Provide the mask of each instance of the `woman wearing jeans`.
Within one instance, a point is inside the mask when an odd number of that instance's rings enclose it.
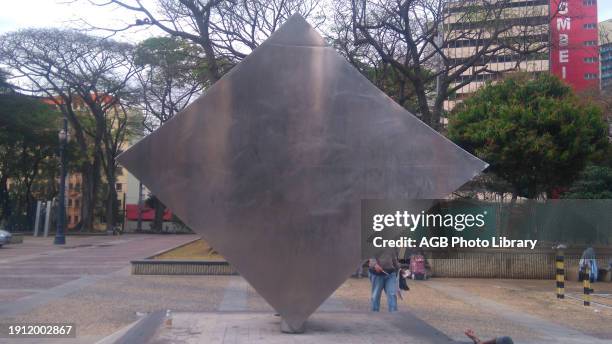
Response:
[[[380,301],[382,292],[384,289],[387,299],[389,312],[393,312],[397,311],[397,293],[398,285],[397,274],[400,267],[396,250],[386,250],[381,252],[378,256],[369,260],[369,273],[372,286],[372,311],[376,312],[380,311]]]

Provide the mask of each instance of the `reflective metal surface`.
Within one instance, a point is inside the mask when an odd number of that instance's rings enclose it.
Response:
[[[186,109],[158,130],[142,140],[119,157],[119,162],[138,178],[178,216],[220,252],[282,317],[290,327],[298,329],[317,308],[360,264],[360,200],[366,198],[442,198],[479,173],[487,165],[461,149],[425,125],[381,92],[331,48],[300,16],[294,16],[269,39]]]

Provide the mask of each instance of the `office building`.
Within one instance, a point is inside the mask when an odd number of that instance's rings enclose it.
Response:
[[[600,67],[601,89],[612,93],[612,18],[599,24],[599,41],[600,63]]]
[[[451,98],[445,102],[445,109],[449,110],[489,81],[499,79],[506,73],[520,71],[532,73],[551,72],[569,84],[578,92],[599,87],[600,72],[599,67],[597,4],[596,0],[499,0],[497,6],[477,0],[471,1],[448,1],[443,30],[447,42],[444,47],[444,53],[454,61],[459,69],[463,63],[478,55],[484,50],[489,52],[482,55],[472,67],[465,70],[460,77],[451,87],[460,87]]]

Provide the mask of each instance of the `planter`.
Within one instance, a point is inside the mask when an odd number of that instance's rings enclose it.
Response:
[[[180,249],[186,246],[194,243],[201,239],[195,239],[179,245],[156,253],[151,256],[144,259],[131,261],[133,275],[238,275],[237,271],[226,261],[221,259],[187,259],[159,258],[169,252]]]
[[[131,262],[133,275],[238,275],[237,271],[226,261],[213,261],[191,260],[166,260],[145,259],[141,260],[136,260]]]

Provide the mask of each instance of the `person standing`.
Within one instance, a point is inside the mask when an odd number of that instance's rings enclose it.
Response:
[[[595,251],[590,244],[583,252],[580,259],[579,264],[579,270],[581,275],[589,279],[591,283],[596,282],[598,278],[598,269]],[[585,276],[588,270],[589,274],[588,276]]]
[[[383,289],[387,299],[389,312],[394,312],[398,310],[397,301],[398,285],[397,274],[400,268],[397,251],[395,250],[384,250],[377,256],[369,260],[369,273],[372,289],[371,301],[372,303],[372,311],[376,312],[380,312],[380,302]]]

